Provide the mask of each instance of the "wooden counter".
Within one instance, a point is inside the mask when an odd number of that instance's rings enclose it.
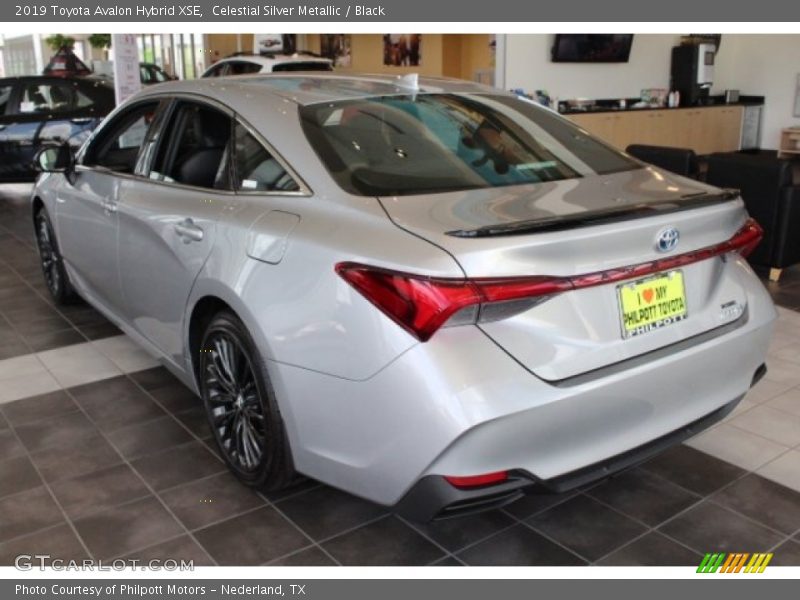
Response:
[[[689,108],[630,110],[590,113],[577,113],[564,115],[582,128],[623,150],[631,143],[691,148],[698,154],[735,151],[740,149],[744,107],[740,105],[730,106],[723,105]]]

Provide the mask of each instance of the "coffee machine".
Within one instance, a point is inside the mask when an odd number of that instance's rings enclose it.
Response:
[[[685,45],[673,47],[671,65],[671,89],[680,92],[680,106],[696,106],[708,103],[710,90],[712,86],[714,73],[714,62],[716,51],[716,45],[708,43]]]

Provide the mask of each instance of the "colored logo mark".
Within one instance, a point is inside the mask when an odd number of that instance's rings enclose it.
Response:
[[[773,553],[706,553],[697,570],[698,573],[737,573],[741,572],[746,573],[763,573],[769,563],[773,557]]]

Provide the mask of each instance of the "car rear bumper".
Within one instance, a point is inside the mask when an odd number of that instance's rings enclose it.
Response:
[[[432,484],[417,483],[449,476],[469,476],[506,470],[515,475],[509,496],[519,495],[518,489],[538,482],[543,488],[564,489],[601,476],[604,465],[610,472],[644,459],[661,449],[655,442],[676,443],[722,417],[746,393],[767,352],[775,310],[763,286],[753,277],[748,286],[748,310],[735,327],[720,328],[721,333],[696,339],[577,378],[555,383],[542,382],[475,327],[458,327],[439,331],[428,343],[416,345],[371,378],[363,381],[346,380],[278,363],[269,363],[298,471],[367,499],[404,511],[403,499],[418,494],[431,497],[432,508],[419,514],[434,515],[451,502],[436,501],[438,492],[412,492]]]
[[[446,481],[442,476],[428,475],[419,480],[392,510],[407,518],[422,522],[457,517],[502,507],[518,499],[531,488],[534,493],[563,493],[606,478],[634,466],[695,435],[725,418],[741,401],[743,396],[678,429],[633,449],[574,471],[546,480],[539,479],[532,474],[522,471],[511,471],[506,482],[469,490],[457,488]],[[757,371],[753,379],[753,385],[767,372],[765,366]]]

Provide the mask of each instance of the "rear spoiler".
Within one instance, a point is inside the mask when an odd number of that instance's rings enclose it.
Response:
[[[503,224],[483,226],[475,229],[466,229],[447,231],[446,235],[464,238],[478,238],[558,231],[648,217],[688,210],[732,201],[741,197],[738,189],[725,189],[718,192],[702,192],[680,196],[679,198],[613,208],[608,208],[565,216],[531,220],[526,220]]]

